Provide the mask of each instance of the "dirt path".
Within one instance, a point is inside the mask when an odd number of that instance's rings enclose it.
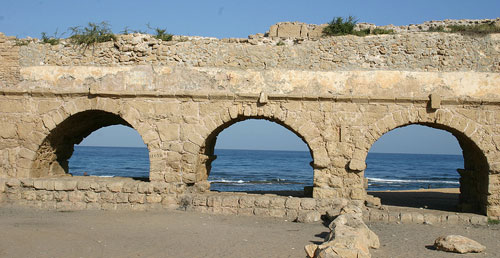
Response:
[[[304,224],[288,222],[283,220],[268,218],[228,216],[175,211],[124,212],[96,211],[61,212],[6,208],[0,208],[0,257],[305,257],[303,247],[311,242],[323,240],[318,235],[327,230],[322,224]]]

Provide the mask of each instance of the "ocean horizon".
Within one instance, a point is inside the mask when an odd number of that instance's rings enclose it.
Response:
[[[258,150],[236,149],[215,149],[216,160],[212,161],[212,169],[208,179],[211,183],[211,190],[220,191],[302,191],[305,187],[313,185],[313,170],[310,164],[312,160],[309,151],[297,150]],[[459,187],[459,175],[456,170],[463,167],[463,155],[449,154],[393,153],[370,152],[366,158],[367,168],[364,175],[368,180],[368,191],[399,190],[408,190],[426,188],[454,188]],[[70,173],[74,175],[87,175],[107,177],[117,176],[122,177],[149,178],[149,155],[146,147],[86,146],[75,145],[75,151],[69,162]]]

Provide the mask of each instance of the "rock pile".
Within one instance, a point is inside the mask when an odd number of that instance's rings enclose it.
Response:
[[[348,205],[341,209],[340,214],[329,224],[330,233],[326,238],[324,243],[319,245],[311,244],[306,246],[305,249],[307,257],[319,257],[324,258],[328,257],[359,258],[366,258],[371,257],[369,250],[371,248],[379,248],[380,245],[378,236],[366,226],[362,219],[362,212],[360,208],[356,206]]]

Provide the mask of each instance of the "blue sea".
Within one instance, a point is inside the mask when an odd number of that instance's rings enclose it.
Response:
[[[310,164],[312,160],[309,152],[297,151],[228,150],[215,149],[217,158],[212,164],[212,169],[209,179],[211,183],[211,190],[224,191],[301,191],[306,186],[312,186],[313,180],[313,170]],[[385,190],[406,190],[424,188],[452,188],[459,187],[457,168],[463,168],[463,157],[459,155],[405,154],[369,153],[367,159],[367,168],[364,175],[368,180],[368,191]],[[88,175],[108,177],[116,176],[140,178],[149,178],[149,165],[148,150],[144,148],[116,147],[99,147],[75,146],[75,150],[69,162],[70,173],[74,175]]]

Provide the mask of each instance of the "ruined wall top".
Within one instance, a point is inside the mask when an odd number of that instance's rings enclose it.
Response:
[[[430,30],[442,27],[444,31],[448,26],[470,26],[486,24],[493,24],[500,27],[500,18],[495,19],[484,19],[476,20],[470,19],[450,20],[450,19],[439,21],[427,21],[421,24],[400,25],[402,26],[390,25],[379,26],[369,23],[356,23],[354,30],[358,31],[366,29],[373,30],[375,29],[390,30],[397,34],[404,33],[427,32]],[[281,22],[271,26],[269,30],[265,35],[265,36],[273,38],[297,38],[318,39],[322,37],[322,30],[329,24],[323,24],[319,25],[313,24],[308,24],[300,22]]]
[[[74,45],[66,38],[56,45],[45,44],[36,39],[19,40],[0,33],[0,89],[24,90],[47,89],[62,91],[98,89],[120,91],[138,91],[143,90],[168,92],[185,91],[216,91],[230,93],[257,93],[261,91],[283,94],[309,94],[358,95],[383,94],[424,96],[437,88],[442,92],[459,96],[485,97],[500,98],[500,34],[475,35],[440,32],[425,32],[426,28],[440,24],[475,24],[500,22],[496,20],[480,20],[434,21],[418,25],[399,26],[395,34],[359,37],[354,35],[316,38],[310,36],[290,38],[283,33],[296,27],[306,27],[310,31],[317,31],[318,26],[298,23],[281,23],[272,26],[267,34],[252,35],[247,38],[228,38],[224,39],[175,36],[172,41],[161,41],[148,34],[117,35],[116,41],[101,43],[86,49]],[[359,24],[358,29],[371,25]]]

